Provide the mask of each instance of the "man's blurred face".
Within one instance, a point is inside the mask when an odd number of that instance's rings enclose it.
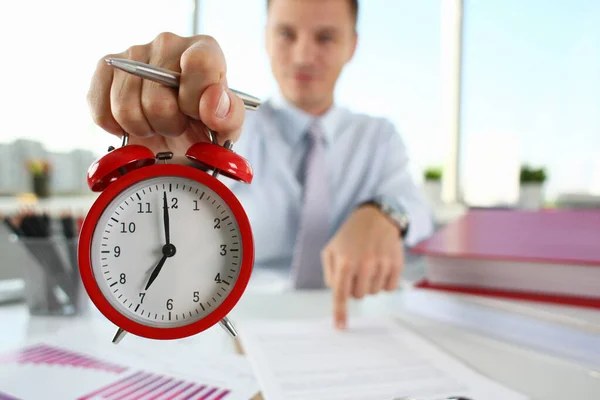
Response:
[[[266,45],[273,73],[282,93],[287,100],[310,113],[321,113],[331,105],[335,84],[345,64],[352,58],[357,42],[354,17],[348,0],[271,0],[267,20]]]

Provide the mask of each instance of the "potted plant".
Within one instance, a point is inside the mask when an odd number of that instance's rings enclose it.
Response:
[[[544,198],[543,193],[543,186],[547,178],[546,172],[544,168],[538,168],[540,169],[533,168],[527,165],[522,165],[520,172],[520,189],[519,204],[521,208],[528,209],[540,209],[543,205]]]
[[[442,168],[440,167],[432,166],[425,169],[424,174],[424,187],[425,195],[432,205],[437,205],[441,204],[442,200]]]
[[[39,160],[30,160],[26,162],[26,165],[31,177],[32,189],[35,195],[39,198],[46,198],[50,196],[50,176],[51,168],[50,163],[44,160]]]

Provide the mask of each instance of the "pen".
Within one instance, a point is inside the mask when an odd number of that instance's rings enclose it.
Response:
[[[109,58],[105,60],[107,64],[124,71],[143,78],[175,88],[179,87],[180,73],[163,68],[140,62],[121,58]],[[255,110],[261,105],[261,100],[248,94],[230,88],[230,90],[242,99],[246,108],[251,110]]]

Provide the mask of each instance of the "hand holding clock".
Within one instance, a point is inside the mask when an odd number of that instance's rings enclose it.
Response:
[[[129,135],[129,143],[147,146],[153,153],[173,151],[175,160],[181,158],[192,144],[199,142],[209,142],[206,127],[217,133],[218,140],[222,145],[227,139],[237,142],[245,115],[244,101],[228,88],[226,60],[220,46],[214,38],[204,35],[184,37],[164,32],[147,44],[132,46],[122,53],[106,55],[99,60],[88,93],[88,104],[94,121],[104,130],[120,137],[126,131]],[[122,58],[147,63],[181,73],[180,86],[178,91],[145,79],[134,78],[126,72],[113,68],[104,61],[108,58]]]

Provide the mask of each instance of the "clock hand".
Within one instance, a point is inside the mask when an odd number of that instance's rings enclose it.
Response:
[[[163,255],[163,256],[157,265],[154,269],[144,290],[147,290],[157,277],[161,270],[165,262],[168,257],[167,255]]]
[[[166,245],[170,244],[170,228],[169,217],[167,199],[166,190],[163,194],[163,216],[165,235]]]
[[[176,253],[176,247],[172,244],[168,243],[162,247],[162,252],[163,256],[157,265],[154,269],[144,290],[147,290],[157,277],[161,270],[167,258],[173,257]]]
[[[161,270],[167,258],[171,257],[175,254],[176,250],[175,246],[170,243],[170,228],[168,208],[167,198],[166,191],[163,194],[163,218],[166,244],[163,246],[162,250],[163,256],[157,265],[154,269],[144,290],[147,290],[157,277]]]

